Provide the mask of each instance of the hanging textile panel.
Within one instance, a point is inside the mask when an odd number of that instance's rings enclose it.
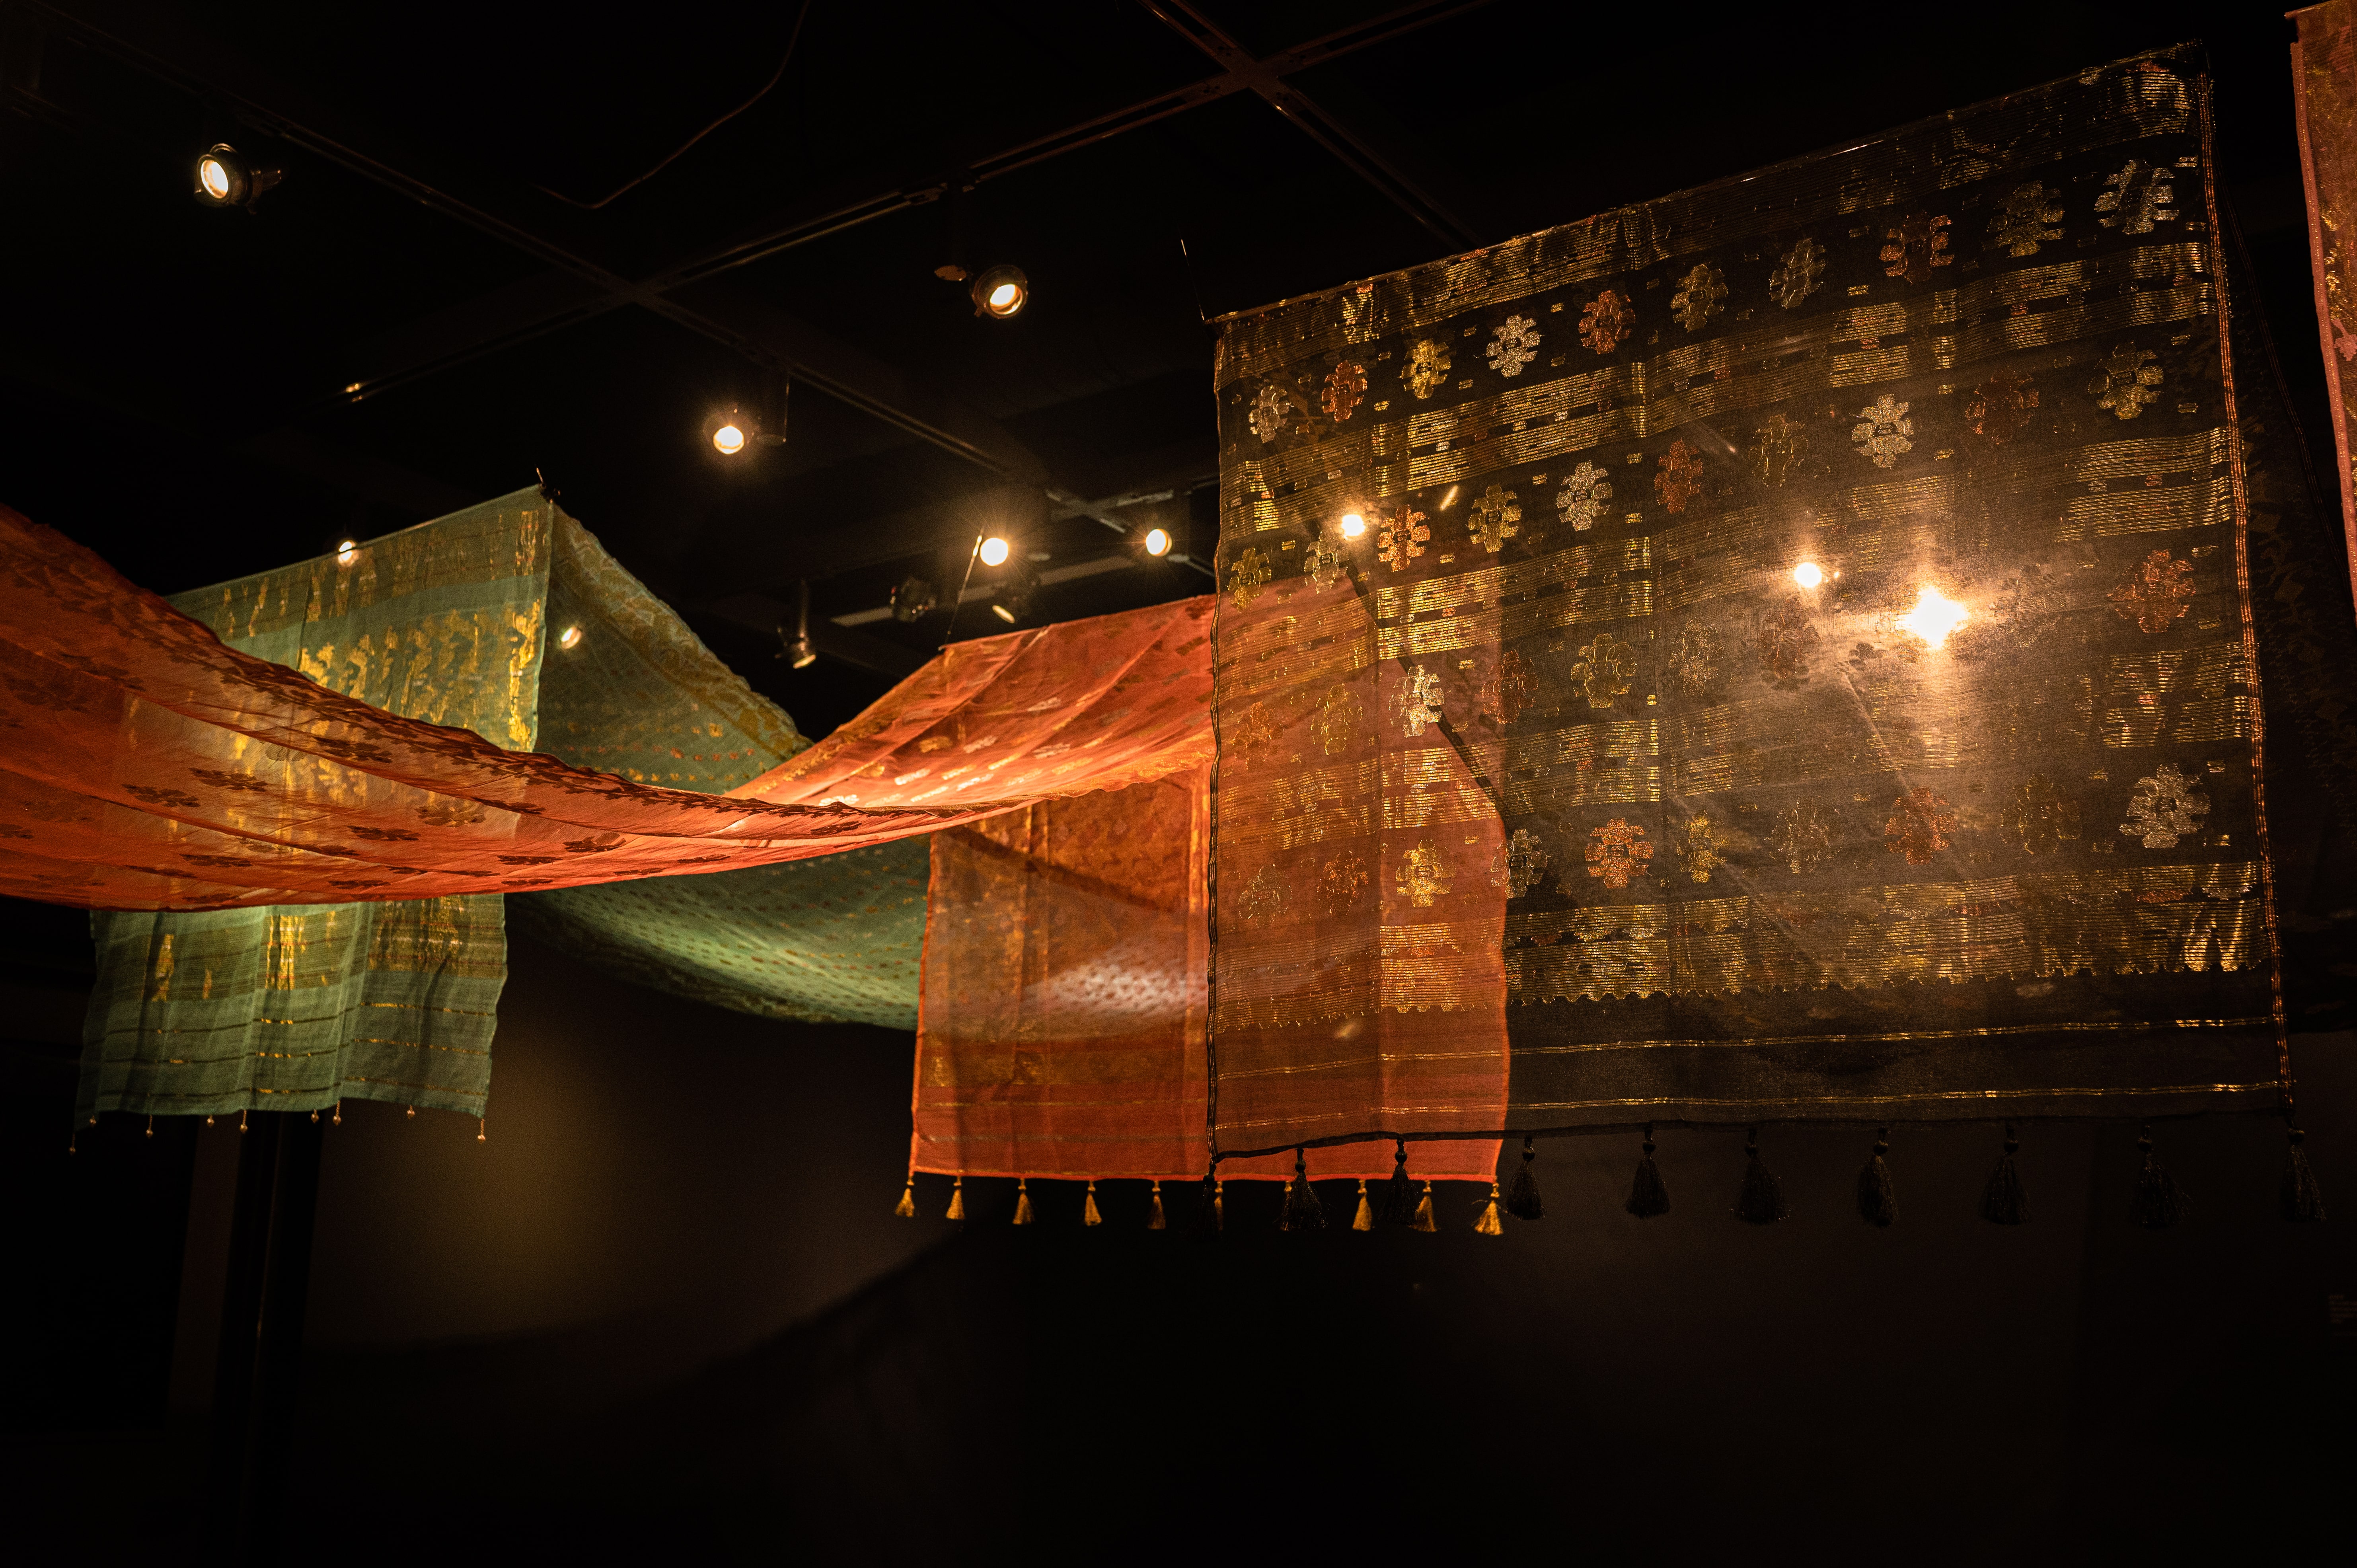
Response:
[[[1222,448],[1213,1086],[1218,1147],[1249,1152],[1308,1138],[1684,1120],[2181,1112],[2276,1104],[2283,1079],[2243,489],[2212,194],[2208,83],[2191,50],[2143,57],[1788,165],[1225,322],[1218,373]]]
[[[2289,13],[2298,28],[2298,40],[2291,46],[2296,116],[2305,186],[2317,314],[2337,456],[2344,536],[2357,557],[2357,443],[2352,440],[2351,365],[2357,360],[2357,285],[2351,279],[2351,225],[2357,210],[2357,10],[2349,0],[2330,1]]]
[[[93,912],[98,973],[86,1026],[78,1113],[223,1114],[249,1109],[313,1110],[350,1097],[483,1113],[498,1000],[507,972],[500,897],[478,894],[375,904],[260,906],[212,912]],[[466,728],[518,751],[533,747],[542,678],[544,615],[556,520],[551,506],[528,490],[373,542],[347,560],[332,555],[179,596],[173,603],[238,650],[298,671],[323,688],[393,714]],[[269,769],[262,745],[233,736],[217,760],[224,775]]]

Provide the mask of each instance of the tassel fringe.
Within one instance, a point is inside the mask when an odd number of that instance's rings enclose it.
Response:
[[[1641,1219],[1657,1217],[1670,1212],[1670,1197],[1653,1157],[1656,1147],[1652,1125],[1646,1128],[1641,1155],[1635,1171],[1631,1194],[1624,1207],[1629,1215]]]
[[[1415,1212],[1412,1228],[1419,1231],[1429,1233],[1435,1232],[1437,1229],[1433,1200],[1432,1183],[1428,1180],[1424,1183],[1421,1197]]]
[[[2007,1124],[2004,1151],[1983,1192],[1980,1211],[1983,1220],[1998,1225],[2019,1225],[2027,1223],[2029,1218],[2026,1196],[2014,1159],[2019,1145],[2013,1124]]]
[[[1493,1180],[1488,1201],[1473,1226],[1475,1233],[1490,1236],[1501,1236],[1504,1232],[1500,1218],[1500,1186]]]
[[[2186,1204],[2185,1194],[2166,1170],[2154,1149],[2148,1124],[2141,1130],[2137,1144],[2143,1155],[2143,1165],[2136,1180],[2131,1215],[2137,1225],[2149,1229],[2166,1229],[2173,1227],[2182,1216]]]
[[[1534,1165],[1535,1157],[1534,1138],[1526,1135],[1522,1155],[1522,1163],[1504,1204],[1505,1211],[1523,1220],[1536,1220],[1544,1218],[1544,1206],[1534,1175]]]
[[[2289,1147],[2287,1164],[2280,1184],[2280,1211],[2285,1221],[2311,1223],[2326,1221],[2327,1212],[2319,1187],[2304,1151],[2304,1131],[2293,1127],[2287,1133]]]
[[[1738,1218],[1748,1223],[1760,1225],[1774,1223],[1790,1214],[1779,1179],[1765,1165],[1759,1153],[1757,1129],[1750,1129],[1747,1143],[1747,1166],[1739,1190],[1736,1211]]]
[[[913,1180],[912,1176],[904,1188],[904,1193],[892,1211],[897,1218],[912,1219],[916,1217],[917,1211],[913,1196]]]
[[[1354,1231],[1370,1231],[1374,1226],[1374,1217],[1365,1179],[1361,1178],[1358,1181],[1357,1205],[1351,1227]]]
[[[950,1220],[963,1222],[966,1217],[963,1197],[962,1176],[953,1177],[953,1188],[952,1197],[944,1218]]]
[[[1410,1227],[1415,1224],[1416,1202],[1415,1187],[1406,1171],[1406,1156],[1404,1140],[1395,1140],[1394,1170],[1386,1185],[1386,1199],[1383,1217],[1386,1223],[1395,1227]]]
[[[1017,1199],[1012,1222],[1016,1226],[1026,1226],[1034,1223],[1033,1207],[1028,1194],[1028,1182],[1026,1178],[1018,1177]]]
[[[1152,1185],[1149,1216],[1146,1228],[1151,1230],[1159,1230],[1167,1229],[1167,1220],[1161,1195],[1159,1179],[1155,1179]]]
[[[1102,1224],[1102,1218],[1096,1202],[1093,1178],[1088,1182],[1082,1220],[1084,1227],[1094,1227]]]
[[[1887,1130],[1879,1127],[1869,1161],[1860,1173],[1857,1183],[1857,1199],[1860,1217],[1867,1223],[1885,1228],[1893,1224],[1898,1217],[1895,1190],[1885,1157],[1888,1152]]]
[[[1297,1148],[1296,1170],[1288,1185],[1280,1221],[1280,1229],[1286,1231],[1318,1230],[1324,1227],[1322,1205],[1306,1174],[1306,1157],[1303,1149]]]
[[[1208,1172],[1202,1182],[1201,1198],[1190,1232],[1198,1238],[1207,1239],[1221,1232],[1223,1228],[1223,1182]]]

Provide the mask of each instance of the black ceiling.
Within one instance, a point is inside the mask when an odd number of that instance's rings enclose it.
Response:
[[[184,5],[1,0],[0,500],[74,535],[146,585],[171,592],[313,553],[341,532],[382,532],[548,475],[576,516],[815,734],[854,713],[942,639],[942,623],[832,625],[876,607],[905,573],[954,576],[980,525],[1015,529],[1051,578],[1033,615],[1063,619],[1205,590],[1206,576],[1172,562],[1072,574],[1129,545],[1089,515],[1203,528],[1215,462],[1208,316],[1387,270],[1728,174],[2182,38],[2206,38],[2220,81],[2221,161],[2298,397],[2320,407],[2283,19],[2264,5],[1582,7],[1539,0],[1390,7],[1377,0],[1112,0],[1022,5],[829,1],[613,10],[540,3]],[[788,445],[728,463],[703,442],[709,413],[763,394],[770,365],[792,386]],[[201,209],[188,192],[194,154],[219,139],[288,172],[254,213]],[[1014,321],[984,321],[933,267],[1020,264],[1036,298]],[[808,577],[829,658],[790,672],[770,629]],[[640,185],[588,209],[761,89],[775,87]],[[969,604],[959,636],[1003,629]]]

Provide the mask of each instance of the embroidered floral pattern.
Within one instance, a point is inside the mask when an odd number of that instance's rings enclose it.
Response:
[[[1895,466],[1900,456],[1911,449],[1912,423],[1909,415],[1910,403],[1896,401],[1890,393],[1885,392],[1872,404],[1859,412],[1852,435],[1858,455],[1869,457],[1877,467],[1888,470]]]
[[[1449,348],[1438,339],[1422,338],[1409,344],[1407,360],[1402,370],[1402,383],[1419,400],[1426,400],[1444,384],[1453,361]]]
[[[1237,766],[1248,768],[1252,754],[1273,746],[1277,737],[1276,725],[1262,703],[1254,702],[1240,715],[1230,736],[1228,744]]]
[[[1517,650],[1504,650],[1480,693],[1481,711],[1492,716],[1500,725],[1509,725],[1532,704],[1536,675],[1530,662]]]
[[[1261,386],[1250,415],[1250,425],[1254,435],[1265,444],[1274,442],[1288,426],[1292,406],[1291,395],[1282,387],[1271,381]]]
[[[2150,234],[2158,222],[2175,220],[2180,215],[2170,204],[2175,203],[2172,169],[2131,157],[2120,171],[2105,178],[2106,191],[2095,200],[2094,210],[2103,215],[2098,221],[2104,228],[2116,228],[2126,235]]]
[[[1354,906],[1367,890],[1371,878],[1365,861],[1355,849],[1345,848],[1324,864],[1318,885],[1318,897],[1329,917],[1339,917]]]
[[[2154,351],[2138,349],[2133,343],[2123,343],[2111,349],[2103,365],[2088,383],[2088,392],[2097,396],[2097,407],[2113,412],[2122,421],[2137,418],[2147,405],[2158,401],[2164,376]]]
[[[1803,801],[1781,811],[1768,843],[1777,858],[1795,875],[1813,872],[1831,854],[1831,827],[1827,816],[1814,801]]]
[[[1535,357],[1541,337],[1534,319],[1512,314],[1498,328],[1487,348],[1487,357],[1491,369],[1505,378],[1516,377]]]
[[[1888,852],[1903,854],[1908,865],[1928,865],[1935,854],[1949,847],[1947,834],[1954,831],[1955,818],[1949,802],[1928,787],[1916,787],[1896,798],[1886,827],[1885,843]]]
[[[1701,494],[1704,466],[1701,455],[1682,439],[1674,440],[1669,451],[1660,458],[1654,483],[1658,498],[1666,510],[1673,513],[1684,513],[1688,502]]]
[[[1577,330],[1578,337],[1589,348],[1600,355],[1610,355],[1634,331],[1635,313],[1629,300],[1615,291],[1607,289],[1586,306]]]
[[[1716,630],[1699,622],[1689,622],[1682,628],[1669,659],[1669,669],[1681,694],[1691,697],[1706,697],[1715,693],[1722,674],[1722,640]]]
[[[1263,865],[1238,897],[1236,909],[1247,925],[1264,925],[1276,918],[1282,912],[1289,897],[1289,890],[1273,866]]]
[[[1247,547],[1229,565],[1228,586],[1232,599],[1238,610],[1243,610],[1271,579],[1271,570],[1267,561],[1256,547]]]
[[[1881,251],[1878,258],[1886,263],[1885,274],[1918,285],[1932,279],[1934,269],[1952,265],[1954,257],[1948,253],[1950,217],[1918,213],[1906,216],[1887,231],[1888,242]]]
[[[2194,778],[2180,771],[2172,764],[2163,763],[2151,777],[2140,779],[2133,788],[2127,809],[2128,820],[2119,826],[2120,834],[2139,840],[2145,848],[2171,848],[2182,838],[2199,832],[2199,819],[2208,814],[2212,805]]]
[[[1583,693],[1591,708],[1604,709],[1612,707],[1617,697],[1631,689],[1638,668],[1633,649],[1607,634],[1600,634],[1590,643],[1579,650],[1570,673],[1571,683]]]
[[[1402,569],[1407,562],[1425,553],[1425,545],[1432,537],[1425,514],[1403,504],[1387,518],[1378,519],[1378,557],[1395,572]]]
[[[1492,886],[1505,890],[1510,898],[1521,898],[1541,881],[1552,861],[1537,836],[1526,829],[1516,829],[1509,841],[1501,845],[1490,867]]]
[[[1808,678],[1810,660],[1819,648],[1822,637],[1811,622],[1808,607],[1799,594],[1793,592],[1770,609],[1760,621],[1755,639],[1755,649],[1763,678],[1779,690],[1797,690]]]
[[[1469,509],[1468,516],[1469,535],[1490,553],[1499,553],[1506,541],[1517,535],[1522,517],[1517,493],[1492,483]]]
[[[1827,252],[1813,239],[1803,237],[1781,256],[1779,267],[1770,275],[1769,285],[1771,295],[1785,310],[1794,309],[1821,286],[1825,269]]]
[[[1329,417],[1338,423],[1345,422],[1351,417],[1363,399],[1368,384],[1364,365],[1345,359],[1335,365],[1325,379],[1320,398],[1322,409]]]
[[[1711,880],[1711,873],[1725,863],[1725,842],[1709,816],[1698,813],[1688,820],[1684,844],[1679,849],[1679,856],[1684,868],[1694,884],[1706,884]]]
[[[1688,272],[1672,300],[1672,311],[1688,332],[1700,330],[1720,308],[1727,292],[1723,272],[1717,267],[1706,263],[1698,263]]]
[[[2024,853],[2034,855],[2059,852],[2063,843],[2079,839],[2081,831],[2080,806],[2042,774],[2033,772],[1999,812],[1999,831],[2004,841]]]
[[[1567,477],[1555,499],[1559,515],[1577,531],[1587,531],[1601,519],[1613,493],[1605,471],[1592,462],[1582,461]]]
[[[2190,560],[2173,559],[2167,549],[2154,551],[2131,568],[2125,579],[2107,595],[2118,615],[2133,621],[2146,633],[2162,633],[2185,614],[2196,591],[2190,578]]]
[[[1304,554],[1303,571],[1317,589],[1323,590],[1343,577],[1344,572],[1344,559],[1339,547],[1329,542],[1320,540],[1310,542]]]
[[[1362,709],[1358,698],[1350,688],[1338,685],[1328,690],[1311,724],[1312,734],[1326,756],[1340,756],[1353,748],[1358,739]]]
[[[2000,371],[1975,386],[1964,410],[1967,430],[1994,446],[2002,446],[2021,433],[2029,425],[2029,411],[2039,407],[2039,393],[2027,376],[2016,376]]]
[[[1761,482],[1781,489],[1807,456],[1808,441],[1805,428],[1778,413],[1772,414],[1755,433],[1755,440],[1746,453],[1747,465]]]
[[[2064,209],[2052,199],[2060,193],[2050,191],[2040,182],[2032,181],[2016,188],[2006,199],[2004,207],[1989,220],[1988,231],[1995,237],[1992,243],[2004,247],[2012,257],[2019,258],[2036,255],[2042,242],[2061,239],[2062,230],[2054,226],[2064,219]]]
[[[1440,677],[1437,673],[1416,665],[1410,670],[1399,700],[1399,715],[1405,735],[1412,738],[1422,736],[1427,725],[1434,725],[1443,717],[1443,695]]]
[[[1403,854],[1396,876],[1395,886],[1400,896],[1416,907],[1427,908],[1449,891],[1451,879],[1432,840],[1426,839]]]
[[[1626,889],[1631,875],[1642,872],[1654,853],[1653,845],[1644,841],[1645,829],[1616,817],[1604,825],[1591,830],[1586,851],[1587,875],[1601,879],[1609,889]]]

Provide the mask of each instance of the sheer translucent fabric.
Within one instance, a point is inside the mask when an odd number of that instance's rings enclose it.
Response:
[[[2357,6],[2349,0],[2330,0],[2289,13],[2298,30],[2292,52],[2295,108],[2306,195],[2317,317],[2337,456],[2342,526],[2353,563],[2357,564],[2357,446],[2351,424],[2357,403],[2351,395],[2351,365],[2357,360],[2357,281],[2352,278],[2348,237],[2357,218]]]

